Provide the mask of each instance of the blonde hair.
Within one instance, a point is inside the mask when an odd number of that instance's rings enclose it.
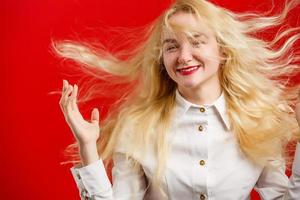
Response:
[[[152,181],[158,186],[165,167],[169,149],[167,138],[168,129],[172,120],[172,116],[175,106],[175,96],[176,84],[168,76],[162,66],[161,39],[163,28],[176,29],[167,21],[172,15],[178,12],[185,12],[194,14],[202,19],[213,30],[221,50],[226,57],[225,62],[219,74],[222,88],[225,94],[227,110],[232,132],[238,140],[241,151],[251,160],[260,165],[268,165],[270,160],[281,160],[288,157],[283,151],[287,142],[299,138],[299,130],[293,109],[296,101],[297,94],[289,79],[300,72],[300,66],[296,64],[300,60],[298,54],[291,49],[300,36],[299,32],[300,28],[282,27],[271,41],[260,39],[258,33],[282,25],[289,11],[299,4],[298,0],[287,1],[281,13],[273,15],[266,13],[262,14],[246,13],[234,13],[204,0],[177,0],[156,20],[145,29],[144,36],[139,43],[125,58],[120,59],[120,54],[110,54],[104,49],[94,49],[86,45],[71,41],[59,41],[53,43],[54,50],[61,57],[71,59],[83,65],[83,71],[93,75],[97,80],[109,77],[108,83],[134,86],[127,93],[123,92],[117,104],[101,124],[101,135],[98,141],[98,151],[103,160],[110,160],[115,151],[122,151],[129,158],[135,160],[137,165],[147,151],[154,151],[157,158],[157,167],[155,175]],[[95,83],[92,87],[97,92],[90,95],[107,95],[100,84]],[[283,45],[278,44],[284,40]]]

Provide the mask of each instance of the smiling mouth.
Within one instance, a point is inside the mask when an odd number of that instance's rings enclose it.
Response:
[[[178,72],[190,72],[196,70],[204,65],[201,64],[200,65],[190,66],[185,67],[175,70]]]

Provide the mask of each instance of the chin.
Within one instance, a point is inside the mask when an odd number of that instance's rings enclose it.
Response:
[[[197,88],[199,85],[199,83],[191,82],[187,82],[189,83],[184,83],[180,86],[186,89],[190,89]]]

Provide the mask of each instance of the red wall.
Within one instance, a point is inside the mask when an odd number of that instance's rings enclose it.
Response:
[[[101,41],[105,40],[105,36],[99,31],[99,26],[103,24],[115,26],[133,27],[147,23],[159,15],[164,8],[169,4],[170,0],[117,0],[113,1],[105,0],[92,0],[88,1],[80,0],[54,0],[50,1],[28,0],[2,0],[0,6],[1,23],[0,38],[1,49],[0,58],[1,125],[0,154],[1,199],[28,199],[32,200],[79,199],[77,190],[69,171],[69,166],[63,166],[59,164],[64,158],[62,153],[65,147],[74,140],[58,106],[59,95],[51,95],[47,93],[61,88],[63,77],[75,84],[75,80],[65,75],[59,60],[51,54],[49,46],[51,38],[59,39],[81,37],[97,38]],[[214,0],[219,4],[235,11],[250,10],[265,10],[270,7],[271,0],[266,1],[256,0],[240,1]],[[296,10],[290,22],[295,25],[299,9]],[[282,0],[275,0],[276,5],[282,4]]]

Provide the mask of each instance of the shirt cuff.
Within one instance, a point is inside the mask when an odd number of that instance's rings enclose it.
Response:
[[[300,176],[300,143],[298,142],[296,147],[296,151],[295,153],[293,165],[292,169],[293,173],[299,176]]]
[[[102,193],[111,189],[111,184],[107,175],[106,172],[102,159],[99,160],[88,165],[80,168],[77,167],[79,166],[75,166],[70,169],[74,179],[80,191],[81,195],[82,196],[86,196],[90,197],[96,194]]]

